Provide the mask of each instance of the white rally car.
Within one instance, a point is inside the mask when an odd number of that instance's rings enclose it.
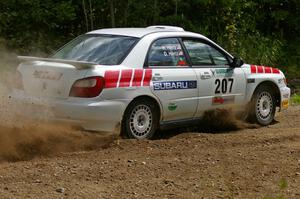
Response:
[[[49,106],[55,120],[70,122],[86,129],[107,132],[123,132],[129,137],[138,139],[151,138],[158,129],[166,127],[191,123],[199,120],[205,111],[218,108],[239,107],[244,107],[248,118],[262,125],[267,125],[272,122],[275,114],[276,107],[287,108],[289,104],[290,90],[286,85],[285,76],[279,69],[263,66],[245,64],[239,59],[234,57],[212,41],[202,35],[185,31],[181,27],[163,26],[153,26],[145,28],[121,28],[96,30],[80,36],[64,46],[49,58],[19,57],[22,61],[17,70],[20,81],[12,96],[15,100],[24,103],[32,104],[37,107],[37,111]]]

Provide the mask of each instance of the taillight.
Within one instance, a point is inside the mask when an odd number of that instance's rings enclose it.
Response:
[[[70,92],[69,96],[74,97],[90,98],[98,96],[100,94],[104,87],[105,82],[103,77],[87,77],[89,78],[80,79],[75,82],[72,87]]]

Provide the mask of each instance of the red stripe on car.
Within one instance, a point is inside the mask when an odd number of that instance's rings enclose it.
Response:
[[[133,80],[132,82],[132,86],[141,86],[141,84],[143,76],[143,70],[141,69],[135,69],[134,74]]]
[[[257,73],[263,73],[264,71],[263,70],[263,66],[257,66]]]
[[[145,73],[143,82],[143,86],[149,86],[150,84],[150,82],[152,78],[152,69],[147,69],[143,72]]]
[[[279,69],[275,68],[272,69],[273,73],[278,74],[280,73]]]
[[[256,67],[255,65],[251,65],[251,73],[256,73],[257,72]]]
[[[272,67],[265,67],[265,73],[272,73],[271,68]]]
[[[121,76],[119,84],[119,87],[128,87],[130,86],[130,82],[132,77],[132,69],[126,69],[121,71]]]
[[[104,74],[105,82],[105,88],[116,88],[117,86],[118,81],[119,77],[119,72],[121,71],[117,70],[108,70],[106,71],[105,72],[105,76]]]

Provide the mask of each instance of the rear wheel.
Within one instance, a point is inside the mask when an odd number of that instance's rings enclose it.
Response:
[[[275,100],[275,95],[273,90],[272,87],[271,87],[263,85],[259,87],[258,87],[254,94],[253,95],[250,105],[249,110],[249,117],[250,121],[260,123],[258,124],[264,125],[268,125],[273,121],[275,114],[276,107]]]
[[[150,100],[144,99],[146,100],[137,100],[131,103],[126,111],[124,115],[123,122],[123,128],[124,132],[129,138],[142,139],[149,139],[153,137],[158,127],[158,120],[159,122],[158,116],[159,118],[158,109],[155,103],[154,103]]]

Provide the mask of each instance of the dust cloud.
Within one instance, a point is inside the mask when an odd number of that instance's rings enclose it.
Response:
[[[207,111],[205,112],[203,117],[201,121],[200,122],[200,129],[198,129],[202,132],[207,132],[214,133],[230,131],[235,131],[250,128],[258,128],[259,126],[255,124],[251,124],[244,121],[238,117],[237,112],[240,111],[233,108],[228,108],[230,109],[219,109]]]
[[[66,124],[49,123],[47,116],[50,116],[50,112],[43,113],[41,120],[38,121],[29,119],[25,116],[31,114],[33,110],[30,110],[26,104],[17,104],[11,99],[10,95],[14,86],[16,66],[17,66],[16,55],[7,53],[0,52],[0,161],[15,161],[28,160],[38,156],[47,156],[56,155],[63,152],[69,152],[87,150],[92,150],[106,147],[114,143],[117,138],[117,135],[111,135],[98,133],[94,133],[82,131]]]

